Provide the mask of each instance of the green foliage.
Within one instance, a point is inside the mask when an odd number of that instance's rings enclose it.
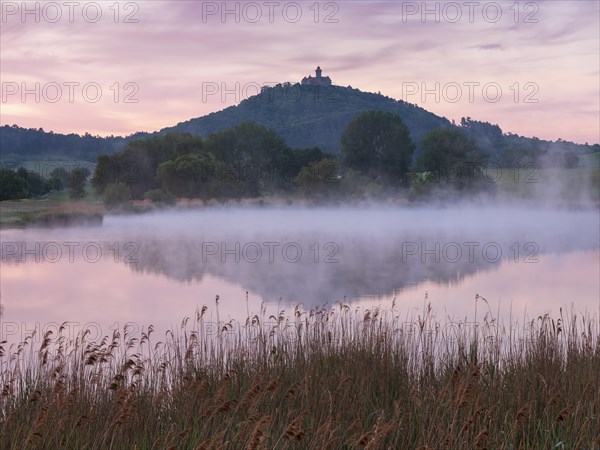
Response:
[[[70,173],[63,167],[57,167],[51,171],[49,175],[49,179],[53,185],[55,190],[59,190],[63,189],[68,186],[69,182]]]
[[[102,155],[98,157],[96,167],[91,182],[93,188],[96,195],[100,196],[103,195],[107,185],[113,183],[124,183],[129,174],[125,173],[121,165],[121,154],[119,153],[109,155]]]
[[[539,161],[544,153],[544,151],[537,145],[528,145],[521,143],[514,143],[516,144],[511,144],[503,148],[498,155],[498,163],[500,167],[509,168],[523,167],[529,165],[534,164],[538,165]]]
[[[46,196],[51,190],[61,190],[65,187],[69,187],[69,192],[70,198],[80,199],[86,196],[85,183],[90,171],[86,168],[79,168],[73,169],[70,173],[63,168],[56,168],[50,173],[50,177],[47,180],[38,173],[21,166],[15,171],[8,169],[2,168],[2,184],[0,188],[3,192],[2,199],[17,199]]]
[[[378,111],[368,111],[359,115],[348,125],[341,138],[341,151],[340,155],[344,164],[349,168],[360,171],[372,179],[382,179],[389,184],[400,185],[406,181],[406,174],[410,167],[415,146],[412,141],[408,129],[400,117],[391,113]]]
[[[425,137],[422,143],[422,154],[417,158],[412,183],[413,192],[420,193],[428,192],[436,184],[456,190],[487,191],[494,191],[494,185],[485,176],[482,171],[488,157],[487,153],[482,152],[476,142],[459,129],[439,129],[431,132]]]
[[[299,175],[295,178],[294,183],[299,193],[312,199],[321,200],[366,199],[380,196],[384,190],[382,185],[373,181],[358,171],[350,169],[343,169],[335,159],[324,159],[320,161],[312,163],[300,171]]]
[[[160,188],[159,184],[155,177],[158,166],[165,161],[187,154],[199,154],[204,152],[202,139],[186,134],[170,134],[143,140],[137,140],[129,142],[122,151],[111,155],[100,156],[92,179],[92,185],[97,195],[102,195],[108,184],[121,183],[128,185],[132,193],[133,198],[142,199],[144,193],[150,190]]]
[[[324,159],[320,161],[311,163],[300,171],[294,182],[299,192],[304,195],[313,198],[331,198],[340,194],[340,186],[339,167],[337,161],[330,159]]]
[[[176,199],[174,196],[168,193],[161,189],[155,189],[149,191],[144,194],[144,199],[152,201],[153,203],[157,203],[161,204],[170,205],[175,203]]]
[[[37,197],[47,194],[51,189],[51,187],[47,180],[37,173],[32,171],[28,171],[25,167],[18,167],[16,174],[20,177],[25,180],[27,186],[27,190],[30,196]]]
[[[69,190],[69,196],[71,199],[78,200],[82,199],[86,196],[85,185],[87,178],[89,175],[89,170],[86,168],[73,168],[70,174],[68,186]]]
[[[259,95],[243,100],[240,104],[206,116],[189,120],[166,131],[189,132],[205,136],[234,126],[245,121],[251,120],[272,130],[292,148],[309,148],[317,146],[329,152],[338,153],[340,146],[340,137],[348,125],[357,115],[370,110],[384,111],[399,115],[410,130],[412,138],[417,142],[428,132],[435,128],[452,126],[447,119],[435,115],[415,105],[378,94],[365,92],[349,87],[336,86],[322,87],[301,86],[300,84],[284,84],[264,89]]]
[[[131,190],[127,184],[121,183],[109,183],[106,187],[104,191],[103,198],[103,202],[106,208],[110,210],[123,205],[127,203],[131,200],[132,196]]]
[[[203,198],[208,199],[216,196],[218,192],[217,183],[214,177],[216,163],[212,155],[208,154],[199,155],[195,154],[187,154],[162,163],[158,166],[156,178],[165,191],[177,197],[194,198]]]
[[[324,153],[319,147],[311,147],[313,148],[299,149],[293,149],[291,153],[292,159],[292,165],[298,168],[298,174],[301,168],[307,166],[312,163],[320,161],[325,158],[330,159],[336,158],[331,154]],[[291,173],[291,166],[287,173]]]
[[[311,158],[311,155],[296,154],[271,130],[261,125],[251,122],[244,122],[231,128],[209,135],[206,139],[206,146],[218,162],[222,163],[221,169],[225,169],[229,176],[221,178],[223,182],[231,185],[223,191],[230,196],[236,196],[236,192],[249,196],[258,196],[260,192],[281,190],[289,186],[289,181],[298,169],[294,156]]]
[[[439,129],[431,132],[426,136],[421,145],[422,151],[416,162],[416,166],[419,171],[428,171],[433,172],[447,169],[453,165],[472,164],[481,165],[485,160],[485,154],[480,150],[475,141],[460,130],[456,129]]]
[[[382,195],[385,190],[383,185],[372,180],[365,176],[359,171],[349,169],[341,176],[339,192],[342,197],[353,199],[367,199],[376,198]]]
[[[29,196],[29,192],[26,181],[14,171],[9,169],[0,167],[0,201],[7,200],[15,200],[25,198]]]
[[[269,163],[280,156],[280,154],[288,150],[283,140],[276,135],[273,131],[261,125],[251,122],[243,122],[231,128],[212,134],[206,138],[206,145],[218,160],[228,163],[239,163],[246,164],[253,163],[261,166]]]
[[[130,187],[133,198],[142,198],[146,192],[161,189],[173,196],[190,198],[217,199],[256,197],[274,192],[288,192],[293,189],[292,181],[305,165],[322,160],[325,155],[319,148],[291,149],[273,131],[255,123],[245,122],[230,129],[224,130],[209,136],[205,140],[186,134],[182,135],[172,134],[147,140],[132,141],[120,152],[99,157],[91,184],[98,195],[102,195],[109,184],[122,183]]]
[[[488,151],[493,152],[501,147],[502,145],[503,134],[501,128],[497,125],[493,125],[488,122],[475,121],[469,117],[465,118],[463,117],[460,124],[461,130],[472,139],[475,140],[479,147]]]
[[[28,129],[19,127],[15,125],[5,125],[0,128],[0,146],[3,150],[4,155],[11,153],[17,155],[19,160],[29,160],[50,155],[88,161],[92,161],[99,155],[105,153],[112,153],[122,148],[124,139],[120,137],[107,137],[93,136],[87,133],[83,135],[71,134],[66,135],[45,131],[41,128],[37,129],[32,128]]]
[[[250,120],[273,130],[290,148],[309,148],[317,146],[329,152],[336,153],[340,150],[340,137],[349,124],[357,115],[370,110],[389,112],[400,116],[409,129],[413,141],[418,145],[427,133],[437,128],[450,128],[454,126],[446,119],[435,115],[416,105],[381,95],[341,86],[314,87],[297,84],[285,84],[263,89],[261,93],[244,100],[238,105],[198,118],[194,118],[153,134],[138,133],[125,137],[111,137],[103,138],[87,134],[80,136],[75,134],[63,135],[38,129],[29,129],[7,125],[0,127],[0,146],[2,153],[0,160],[8,161],[13,168],[25,161],[49,155],[81,160],[94,161],[99,155],[116,153],[132,140],[145,140],[168,133],[206,136]],[[487,122],[480,122],[465,117],[461,122],[461,129],[487,151],[500,154],[506,148],[517,146],[529,148],[537,145],[543,153],[565,152],[572,151],[579,154],[597,150],[598,144],[587,146],[564,141],[552,142],[510,134],[503,134],[500,128]]]

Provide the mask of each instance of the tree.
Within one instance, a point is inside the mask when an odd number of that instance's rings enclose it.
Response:
[[[0,167],[0,201],[7,200],[15,200],[25,198],[29,196],[29,193],[27,187],[27,182],[14,171],[10,169]]]
[[[216,165],[214,159],[210,154],[199,155],[193,154],[187,154],[170,161],[164,162],[158,166],[156,177],[163,189],[167,192],[177,197],[194,198],[211,198],[217,195],[215,186],[216,178]]]
[[[362,113],[349,123],[341,138],[341,149],[340,153],[343,164],[347,167],[361,172],[373,179],[381,179],[388,183],[396,185],[404,184],[407,180],[405,176],[410,167],[415,146],[412,141],[409,130],[399,116],[388,112],[378,111],[369,111]]]
[[[84,198],[86,195],[85,188],[85,184],[86,180],[89,175],[89,170],[86,168],[73,168],[70,174],[69,181],[69,198],[76,200]]]
[[[418,178],[420,183],[425,182],[446,182],[453,185],[457,189],[462,189],[468,187],[483,187],[484,177],[481,170],[488,156],[480,150],[475,141],[459,129],[447,129],[443,128],[432,131],[426,135],[421,144],[421,154],[417,159],[415,166],[416,172],[421,174]],[[429,174],[425,178],[421,175],[425,172]],[[485,180],[489,186],[490,181]]]
[[[176,203],[176,198],[172,195],[168,193],[161,189],[155,189],[149,191],[144,194],[144,199],[152,201],[154,203],[169,205]]]
[[[106,208],[110,210],[116,207],[121,206],[125,204],[130,201],[132,196],[130,187],[123,183],[109,183],[106,187],[104,191],[103,198],[103,202]]]
[[[281,153],[285,152],[287,147],[284,141],[275,134],[276,133],[264,126],[253,122],[243,122],[235,126],[215,133],[210,135],[206,138],[206,146],[215,156],[218,160],[229,163],[254,164],[267,164],[271,162]]]
[[[124,183],[130,187],[133,198],[142,198],[145,192],[159,187],[156,177],[156,172],[159,165],[164,162],[188,154],[200,154],[205,152],[202,139],[186,133],[182,134],[170,133],[163,136],[159,136],[148,139],[140,139],[129,142],[122,151],[111,155],[102,155],[98,159],[92,182],[95,191],[98,195],[102,195],[107,185]]]
[[[104,194],[104,191],[107,185],[111,183],[122,183],[126,181],[128,174],[123,172],[120,162],[120,153],[115,154],[98,156],[96,167],[91,182],[93,188],[96,195],[100,196]]]
[[[63,189],[68,186],[70,174],[64,167],[57,167],[52,170],[49,175],[49,180],[52,184],[54,189],[59,190]]]
[[[293,152],[277,134],[265,126],[252,122],[243,122],[233,127],[223,130],[208,136],[205,142],[206,147],[214,156],[216,160],[229,170],[232,175],[229,180],[232,184],[230,191],[235,192],[241,187],[244,196],[256,196],[267,190],[280,189],[288,187],[290,179],[289,168],[295,165]]]
[[[38,197],[48,193],[50,190],[50,183],[40,175],[37,173],[32,171],[28,171],[25,167],[19,167],[16,174],[22,178],[26,181],[27,189],[29,192],[29,196],[33,196]]]
[[[579,157],[573,152],[567,152],[563,155],[563,159],[562,164],[564,168],[574,168],[578,167],[579,163]]]
[[[427,134],[421,144],[421,154],[417,159],[417,169],[423,171],[431,171],[442,170],[454,164],[473,163],[481,165],[485,160],[485,155],[479,148],[474,140],[458,129],[447,129],[443,128],[434,130]]]
[[[292,149],[289,155],[289,160],[281,165],[284,167],[282,176],[285,181],[290,181],[297,177],[303,169],[314,163],[318,162],[325,159],[335,159],[335,155],[325,153],[318,147],[312,147],[314,148],[296,149]]]
[[[501,147],[503,135],[501,128],[497,125],[492,125],[491,123],[472,120],[470,117],[465,118],[463,117],[460,123],[461,130],[465,132],[470,137],[476,141],[480,147],[488,149],[495,149]]]
[[[340,180],[338,176],[339,169],[337,161],[330,159],[322,159],[324,160],[312,163],[301,170],[294,181],[299,191],[305,195],[315,198],[315,197],[324,198],[331,197],[338,194],[340,185]]]

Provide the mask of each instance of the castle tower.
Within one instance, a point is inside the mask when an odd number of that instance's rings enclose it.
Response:
[[[319,65],[315,72],[317,77],[312,77],[310,74],[308,77],[304,77],[301,81],[301,85],[318,86],[328,86],[332,85],[332,79],[328,76],[322,76],[322,71]]]

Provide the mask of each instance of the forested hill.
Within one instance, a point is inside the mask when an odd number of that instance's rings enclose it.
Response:
[[[418,145],[426,133],[436,128],[453,126],[446,118],[440,117],[420,107],[379,94],[363,92],[350,87],[328,86],[315,87],[286,84],[265,88],[261,93],[242,100],[240,104],[151,133],[138,133],[125,137],[112,137],[103,138],[86,134],[82,136],[75,134],[64,135],[37,129],[29,129],[7,125],[0,127],[0,162],[9,160],[14,162],[56,158],[95,161],[98,155],[115,153],[129,141],[172,132],[186,132],[203,137],[246,121],[253,121],[272,129],[292,148],[304,148],[319,147],[323,150],[335,153],[339,150],[341,135],[348,123],[361,112],[369,110],[379,110],[398,114],[409,128],[412,140]],[[591,147],[563,141],[551,142],[504,133],[497,125],[467,119],[460,124],[465,132],[475,139],[482,148],[490,153],[503,153],[515,156],[547,154],[562,152],[586,153],[591,151]]]
[[[263,89],[261,93],[243,100],[240,104],[206,116],[189,120],[172,127],[161,130],[160,134],[174,131],[205,135],[233,126],[244,121],[254,121],[274,130],[290,147],[307,148],[317,146],[324,150],[335,153],[339,150],[341,134],[352,119],[362,112],[369,110],[379,110],[398,114],[409,128],[413,139],[417,144],[427,132],[437,128],[451,126],[449,121],[414,105],[378,94],[363,92],[357,89],[334,86],[305,86],[285,84]]]
[[[0,128],[0,162],[9,167],[25,161],[47,159],[64,159],[90,161],[95,161],[99,155],[113,153],[122,148],[127,139],[120,137],[101,137],[88,134],[83,135],[73,134],[66,135],[52,132],[47,132],[42,129],[28,129],[19,127],[15,125],[5,125]]]

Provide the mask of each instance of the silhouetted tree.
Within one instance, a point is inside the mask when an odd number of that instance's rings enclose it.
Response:
[[[0,201],[7,200],[15,200],[25,198],[29,196],[29,193],[26,180],[21,177],[14,171],[10,169],[0,167]]]
[[[493,188],[492,182],[483,175],[482,170],[487,159],[487,155],[481,151],[475,140],[469,137],[461,129],[437,129],[427,134],[421,144],[421,155],[416,159],[415,170],[416,174],[412,183],[427,184],[436,183],[450,185],[454,188],[460,190],[467,188],[477,190]]]
[[[85,189],[85,184],[86,180],[89,175],[89,170],[85,168],[75,168],[70,172],[69,183],[69,198],[76,200],[84,198],[86,194]]]
[[[382,178],[386,182],[397,185],[404,184],[408,181],[406,175],[410,166],[415,148],[408,129],[400,117],[392,113],[380,111],[368,111],[361,114],[351,121],[341,137],[341,156],[343,164],[347,167],[360,171],[374,179]]]

